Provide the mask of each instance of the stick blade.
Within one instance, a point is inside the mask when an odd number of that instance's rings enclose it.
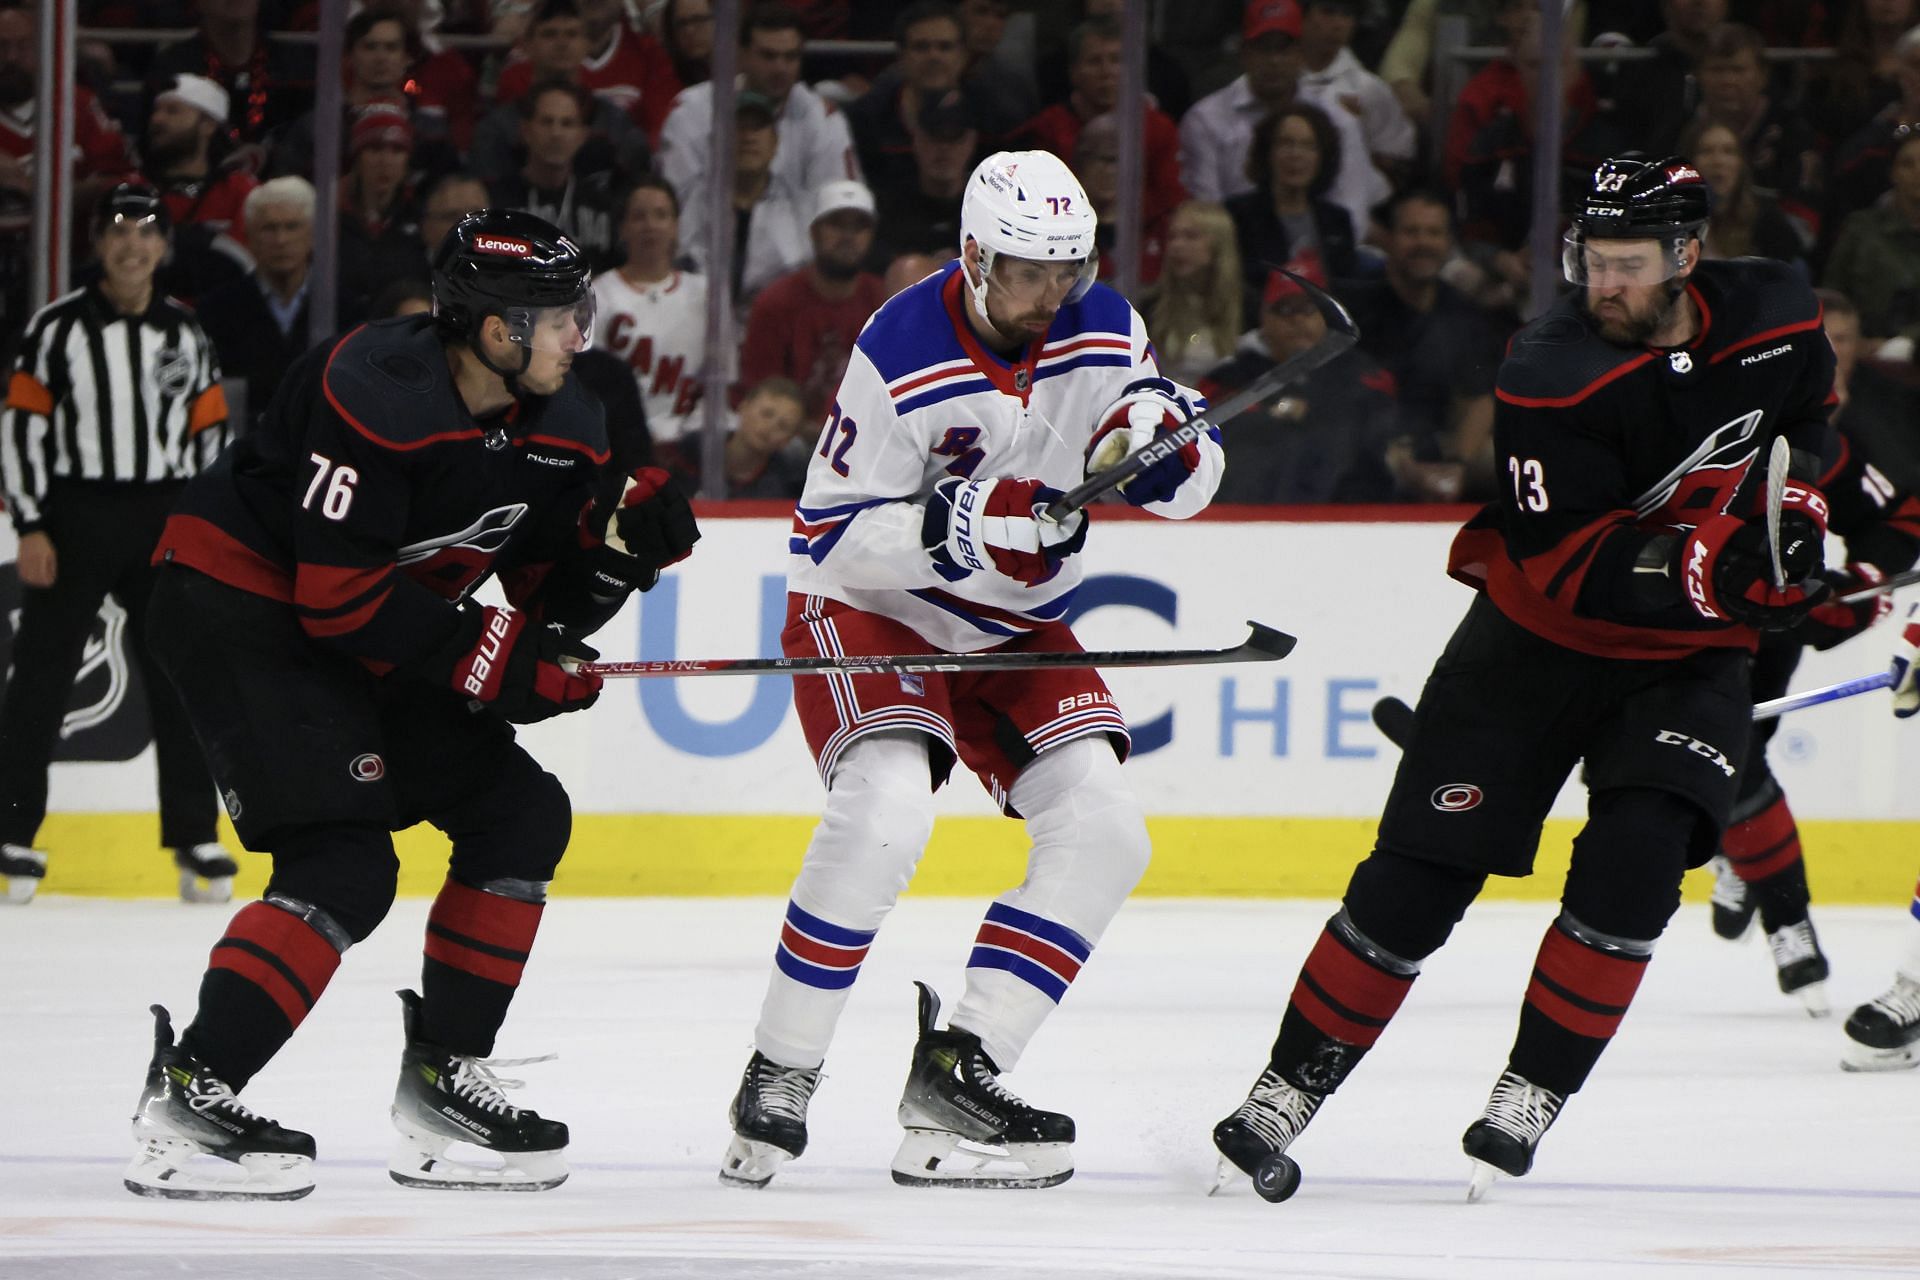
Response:
[[[1254,651],[1250,656],[1255,660],[1268,661],[1282,659],[1292,652],[1297,643],[1297,637],[1249,619],[1250,635],[1242,648]]]
[[[1371,717],[1376,727],[1389,742],[1404,749],[1412,731],[1414,715],[1412,708],[1404,701],[1396,697],[1389,696],[1378,699],[1372,708]]]

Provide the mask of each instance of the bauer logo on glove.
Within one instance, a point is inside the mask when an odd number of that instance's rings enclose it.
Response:
[[[1164,378],[1148,378],[1129,383],[1120,396],[1102,413],[1087,448],[1085,474],[1090,478],[1119,465],[1123,460],[1183,425],[1196,414],[1195,406],[1176,384]],[[1140,506],[1167,500],[1201,466],[1198,442],[1190,442],[1156,460],[1119,486],[1120,495],[1131,505]],[[1217,441],[1217,429],[1208,429]]]

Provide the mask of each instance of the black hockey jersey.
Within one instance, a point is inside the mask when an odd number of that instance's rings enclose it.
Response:
[[[261,425],[224,452],[216,464],[190,484],[163,532],[154,559],[188,566],[235,587],[290,604],[307,634],[382,673],[439,649],[458,626],[453,604],[495,572],[513,603],[538,610],[544,593],[597,542],[585,518],[599,468],[609,456],[601,406],[570,376],[553,397],[524,397],[502,414],[476,421],[456,392],[445,349],[427,317],[410,317],[362,326],[332,345],[316,348],[292,365]]]
[[[1499,498],[1474,517],[1455,539],[1448,571],[1484,591],[1507,616],[1550,641],[1599,657],[1667,659],[1709,647],[1754,647],[1758,634],[1750,627],[1701,617],[1683,602],[1678,574],[1670,575],[1672,607],[1626,609],[1636,559],[1648,543],[1726,513],[1750,518],[1763,512],[1766,458],[1774,438],[1784,435],[1807,465],[1795,478],[1812,484],[1827,436],[1835,362],[1815,296],[1785,264],[1758,259],[1700,263],[1685,286],[1701,315],[1701,331],[1690,345],[1669,349],[1619,347],[1600,338],[1577,293],[1568,296],[1514,337],[1497,377],[1494,437]]]
[[[1830,504],[1830,530],[1845,540],[1848,561],[1868,563],[1888,574],[1904,571],[1920,558],[1920,498],[1900,486],[1838,422],[1829,434],[1818,484]]]

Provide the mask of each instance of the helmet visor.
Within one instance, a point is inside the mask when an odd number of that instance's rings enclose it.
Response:
[[[1076,302],[1083,298],[1096,279],[1098,267],[1098,251],[1090,247],[1085,258],[1045,261],[1018,257],[1008,254],[994,254],[989,269],[989,275],[995,287],[1003,290],[1016,309],[1031,306],[1065,285],[1062,305]]]
[[[1568,231],[1563,238],[1563,275],[1568,282],[1578,286],[1602,288],[1658,285],[1678,275],[1684,263],[1687,235],[1622,239],[1585,237],[1577,228]]]
[[[572,303],[543,307],[512,307],[502,314],[507,323],[509,340],[542,352],[571,353],[583,350],[591,344],[596,308],[596,296],[590,290]]]

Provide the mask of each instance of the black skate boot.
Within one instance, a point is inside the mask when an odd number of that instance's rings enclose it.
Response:
[[[181,902],[223,904],[231,901],[232,881],[238,870],[238,865],[228,851],[216,841],[172,849],[173,858],[179,874],[178,890]]]
[[[419,1039],[420,997],[412,991],[401,991],[405,1037],[402,1066],[391,1114],[401,1137],[389,1164],[390,1177],[406,1186],[436,1189],[534,1191],[550,1189],[564,1183],[569,1173],[564,1153],[570,1136],[565,1124],[510,1105],[501,1091],[521,1087],[524,1082],[497,1077],[492,1070],[552,1060],[552,1055],[523,1059],[478,1059],[453,1053]],[[447,1157],[447,1148],[459,1141],[500,1155],[501,1164],[474,1164]]]
[[[1716,877],[1710,898],[1713,931],[1721,938],[1732,941],[1741,939],[1751,927],[1758,905],[1748,891],[1746,882],[1739,877],[1729,860],[1723,855],[1716,855],[1708,862]]]
[[[754,1051],[730,1108],[730,1122],[734,1131],[719,1177],[724,1184],[757,1188],[766,1186],[780,1165],[803,1154],[808,1142],[806,1116],[809,1100],[821,1080],[821,1069],[787,1068]]]
[[[1848,1071],[1885,1071],[1905,1069],[1920,1065],[1920,982],[1901,974],[1889,990],[1853,1011],[1843,1027],[1847,1040],[1841,1066]]]
[[[22,845],[6,843],[0,845],[0,879],[5,881],[5,901],[14,904],[26,904],[32,900],[46,872],[47,856],[45,852]]]
[[[1256,1193],[1272,1203],[1287,1200],[1298,1188],[1302,1174],[1296,1162],[1284,1153],[1321,1106],[1325,1096],[1295,1088],[1270,1067],[1261,1074],[1245,1102],[1213,1128],[1213,1143],[1223,1156],[1211,1194],[1219,1192],[1231,1179],[1235,1168],[1252,1179]]]
[[[1463,1150],[1474,1161],[1467,1197],[1470,1202],[1482,1199],[1501,1173],[1517,1178],[1529,1172],[1537,1145],[1564,1105],[1565,1097],[1535,1085],[1511,1071],[1505,1071],[1496,1084],[1483,1117],[1472,1123],[1463,1136]]]
[[[295,1200],[313,1190],[314,1139],[308,1134],[285,1128],[244,1108],[227,1085],[175,1045],[169,1016],[164,1007],[154,1004],[155,1046],[145,1085],[131,1124],[138,1150],[123,1177],[125,1187],[136,1195],[199,1200]],[[232,1167],[194,1157],[212,1156]]]
[[[909,1076],[897,1113],[906,1134],[892,1164],[892,1179],[901,1185],[1000,1188],[1036,1188],[1064,1183],[1073,1173],[1071,1146],[1076,1136],[1074,1122],[1068,1116],[1031,1107],[1001,1084],[999,1070],[974,1033],[954,1028],[935,1030],[940,1000],[928,985],[917,982],[919,1032]]]
[[[1778,983],[1782,993],[1797,996],[1810,1017],[1826,1017],[1831,1011],[1824,984],[1829,974],[1828,962],[1820,947],[1810,919],[1804,919],[1769,931],[1768,940],[1776,967]]]

